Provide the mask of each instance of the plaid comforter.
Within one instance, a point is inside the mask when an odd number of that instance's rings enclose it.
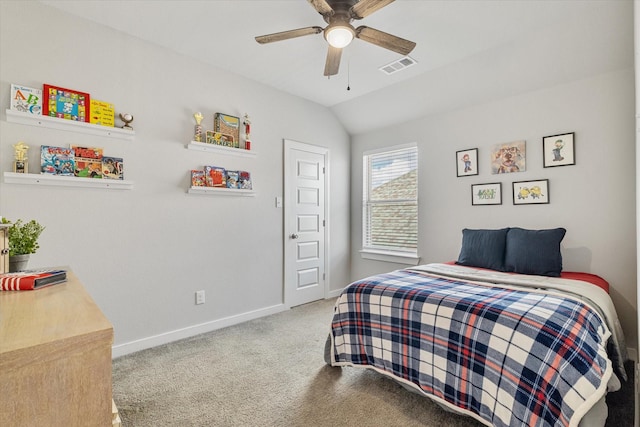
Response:
[[[610,332],[598,313],[582,302],[550,293],[505,288],[494,285],[481,285],[411,270],[399,270],[358,281],[347,287],[337,301],[332,326],[332,366],[357,365],[372,368],[413,386],[451,408],[471,415],[490,426],[548,426],[577,425],[581,418],[604,394],[612,369],[606,353],[606,343]]]

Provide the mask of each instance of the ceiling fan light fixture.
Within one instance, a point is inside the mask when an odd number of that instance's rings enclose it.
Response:
[[[355,32],[353,28],[349,25],[338,25],[332,26],[330,25],[325,31],[325,38],[330,45],[336,48],[343,48],[350,44],[355,36]]]

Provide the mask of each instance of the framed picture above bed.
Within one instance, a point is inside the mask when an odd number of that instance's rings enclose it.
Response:
[[[524,172],[526,169],[526,141],[523,140],[493,145],[491,153],[491,168],[492,174],[500,174],[518,172]]]
[[[472,205],[502,205],[501,183],[488,183],[486,184],[477,184],[471,185],[472,201]]]
[[[512,183],[513,187],[513,205],[538,204],[549,204],[549,179],[542,179],[544,180],[521,181]]]
[[[543,137],[543,154],[544,158],[543,165],[545,168],[550,167],[570,165],[575,165],[575,134],[574,132]]]
[[[457,177],[465,176],[478,175],[478,148],[463,150],[456,152],[456,161]]]

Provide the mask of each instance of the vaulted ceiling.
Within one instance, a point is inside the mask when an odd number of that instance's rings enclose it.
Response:
[[[256,43],[255,36],[310,26],[327,26],[322,17],[306,0],[203,1],[181,0],[40,0],[46,4],[137,37],[330,108],[352,135],[420,117],[539,89],[605,72],[633,67],[633,2],[629,0],[397,0],[353,25],[365,25],[416,42],[418,46],[408,55],[418,63],[388,76],[380,67],[401,59],[402,55],[357,39],[344,49],[339,73],[329,78],[322,75],[328,46],[321,33],[263,45]]]

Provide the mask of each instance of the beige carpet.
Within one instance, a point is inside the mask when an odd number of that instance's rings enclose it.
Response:
[[[482,425],[472,419],[444,411],[427,399],[406,390],[384,376],[371,371],[354,368],[333,368],[326,366],[323,360],[323,351],[335,299],[308,304],[281,313],[115,359],[113,363],[113,396],[121,415],[124,427],[249,426],[421,426],[456,427]],[[621,405],[614,411],[625,420],[629,415],[628,408]],[[632,411],[629,425],[617,419],[615,427],[632,426]]]

